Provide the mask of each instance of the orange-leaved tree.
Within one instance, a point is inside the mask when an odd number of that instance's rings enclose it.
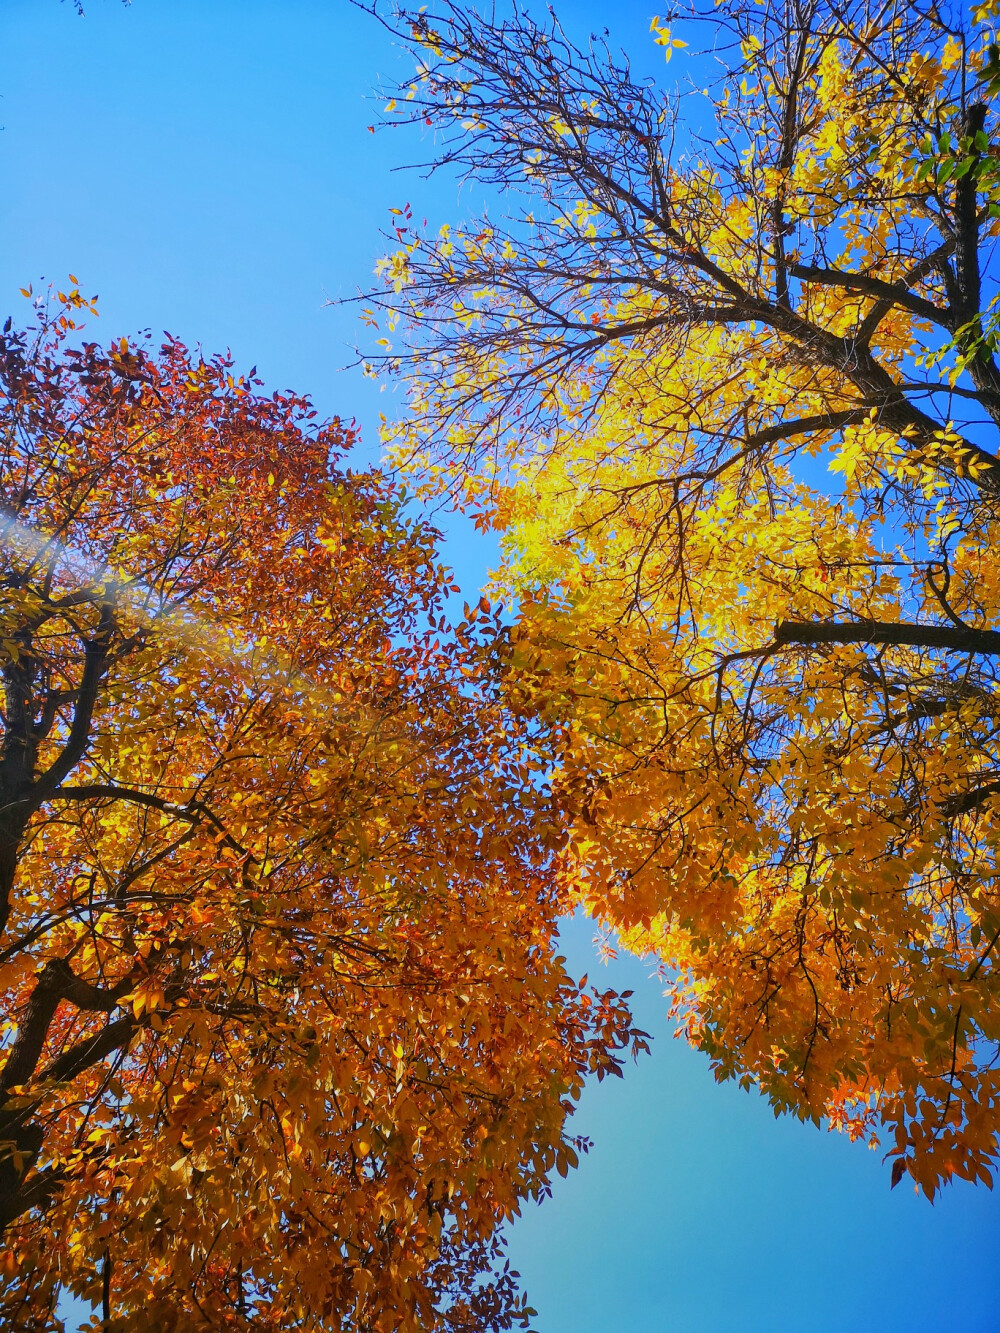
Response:
[[[519,593],[522,692],[573,726],[560,781],[577,829],[563,872],[592,910],[637,949],[658,951],[687,1034],[711,1054],[718,1074],[760,1084],[777,1108],[887,1142],[894,1184],[908,1172],[929,1195],[952,1175],[991,1182],[1000,1128],[1000,630],[1000,365],[996,243],[1000,214],[1000,43],[995,0],[972,9],[902,0],[725,0],[706,14],[713,55],[689,66],[689,91],[669,95],[599,40],[577,47],[553,19],[481,17],[448,2],[401,20],[419,67],[388,115],[434,126],[441,161],[504,191],[508,214],[430,236],[401,229],[368,318],[387,312],[397,343],[383,363],[409,377],[413,411],[396,432],[397,449],[425,478],[475,500],[507,537],[509,583]],[[679,67],[702,29],[653,20],[654,38]],[[518,190],[526,196],[523,215],[508,216]]]
[[[511,1274],[495,1270],[497,1226],[576,1159],[565,1121],[586,1072],[615,1070],[632,1032],[618,996],[586,993],[567,977],[552,945],[561,896],[548,864],[560,836],[518,724],[506,714],[490,674],[498,657],[492,620],[444,632],[441,605],[451,577],[435,560],[433,530],[405,517],[403,493],[380,475],[343,470],[351,429],[319,423],[305,398],[264,394],[223,357],[207,360],[169,339],[161,349],[80,342],[76,311],[87,304],[74,287],[32,331],[7,328],[0,343],[0,667],[4,688],[0,758],[0,1221],[4,1228],[0,1320],[5,1328],[52,1328],[61,1288],[100,1305],[105,1330],[509,1328],[526,1314]]]

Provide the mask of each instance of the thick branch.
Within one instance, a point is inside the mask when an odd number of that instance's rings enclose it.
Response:
[[[961,699],[946,699],[921,700],[904,710],[891,715],[871,733],[873,736],[892,731],[907,723],[938,718],[950,709],[954,709]]]
[[[93,1035],[80,1041],[62,1053],[43,1071],[42,1080],[60,1082],[74,1078],[113,1052],[127,1045],[140,1026],[138,1021],[130,1014],[113,1021]]]
[[[109,783],[90,783],[70,786],[61,786],[50,794],[48,799],[59,801],[82,801],[101,798],[146,806],[182,819],[193,822],[197,820],[201,806],[199,802],[194,802],[188,807],[176,805],[153,793]]]
[[[195,824],[203,817],[218,830],[226,844],[242,855],[248,855],[247,849],[228,831],[225,825],[206,803],[200,800],[192,799],[180,806],[152,793],[148,793],[138,789],[103,783],[91,783],[72,786],[61,786],[48,797],[52,800],[82,800],[104,798],[142,805],[161,811],[175,818]]]
[[[949,314],[929,300],[911,291],[901,282],[887,282],[879,278],[801,263],[793,263],[788,266],[791,275],[802,281],[838,287],[872,296],[907,310],[920,318],[925,319],[943,327],[950,328]],[[918,267],[918,276],[923,276]]]
[[[4,930],[9,916],[20,843],[28,819],[44,802],[83,757],[89,744],[91,725],[101,682],[107,667],[111,639],[115,625],[112,605],[103,603],[97,634],[85,643],[85,657],[70,730],[65,744],[51,766],[37,781],[33,781],[35,735],[33,718],[21,702],[22,716],[16,735],[8,734],[4,746],[5,756],[12,743],[21,751],[22,764],[19,772],[4,773],[1,789],[4,805],[0,813],[0,933]]]
[[[789,75],[782,121],[781,147],[777,163],[782,183],[775,196],[772,206],[773,248],[776,300],[779,305],[790,309],[787,259],[784,246],[785,224],[784,210],[786,187],[784,183],[794,164],[799,128],[799,88],[811,35],[804,25],[798,38],[794,63]]]
[[[955,224],[956,236],[954,294],[956,343],[964,351],[970,352],[968,372],[976,388],[985,395],[984,406],[994,420],[1000,424],[1000,410],[995,399],[1000,392],[1000,371],[983,336],[982,313],[982,276],[980,260],[980,220],[977,195],[982,152],[976,142],[984,127],[987,109],[981,102],[969,107],[963,128],[969,141],[971,168],[959,179],[955,188]]]
[[[988,655],[1000,655],[1000,631],[906,623],[863,621],[848,623],[816,621],[811,622],[783,621],[775,626],[775,642],[784,645],[800,644],[807,645],[850,643],[864,643],[919,647]]]
[[[979,225],[977,213],[977,187],[978,167],[981,154],[973,144],[971,149],[972,167],[957,183],[955,196],[956,228],[956,274],[962,307],[957,313],[959,325],[978,318],[981,306],[981,277],[979,257]],[[973,140],[982,131],[987,111],[985,105],[978,103],[969,107],[964,126],[966,135]]]
[[[812,415],[778,423],[755,432],[748,439],[748,447],[759,448],[786,439],[824,429],[838,429],[846,425],[862,422],[872,414],[873,408],[865,406]]]
[[[98,634],[86,643],[84,665],[69,735],[65,745],[56,759],[34,786],[30,798],[32,807],[36,809],[46,800],[83,757],[90,738],[90,729],[101,681],[106,669],[111,637],[114,627],[113,608],[106,602],[102,607]]]
[[[15,1139],[15,1148],[21,1158],[20,1165],[12,1154],[0,1159],[0,1233],[19,1217],[33,1208],[47,1204],[60,1189],[64,1179],[63,1172],[54,1167],[35,1173],[26,1181],[25,1176],[33,1163],[37,1153],[23,1146],[21,1139]]]
[[[1000,781],[994,781],[958,794],[941,803],[941,811],[947,816],[955,816],[967,813],[978,807],[987,799],[994,796],[1000,795]]]
[[[64,959],[52,959],[41,970],[19,1025],[17,1035],[0,1078],[0,1093],[6,1093],[13,1087],[27,1082],[34,1073],[59,1003],[66,999],[82,1010],[111,1012],[134,983],[134,976],[130,974],[110,988],[99,988],[75,975]]]

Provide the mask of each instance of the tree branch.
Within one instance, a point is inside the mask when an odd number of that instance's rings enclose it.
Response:
[[[89,783],[72,786],[61,786],[50,794],[47,799],[71,801],[106,798],[115,801],[122,801],[146,806],[185,820],[194,822],[198,817],[200,803],[194,803],[189,807],[174,804],[153,793],[109,783]]]
[[[107,601],[102,606],[97,635],[86,642],[84,666],[69,734],[65,745],[50,767],[35,784],[30,797],[31,808],[37,809],[62,782],[84,755],[90,738],[90,729],[101,680],[106,668],[111,636],[115,626],[113,608]]]
[[[823,429],[838,429],[843,426],[864,421],[867,417],[877,410],[870,406],[861,406],[854,408],[817,414],[778,423],[755,432],[747,439],[748,448],[757,448],[802,434],[806,434]]]
[[[11,1088],[27,1082],[35,1071],[57,1008],[63,1000],[68,1000],[82,1010],[111,1012],[135,982],[134,971],[109,988],[99,988],[76,976],[63,958],[50,960],[40,972],[18,1028],[18,1033],[0,1077],[0,1094],[9,1092]]]
[[[801,281],[839,287],[873,296],[907,310],[920,318],[926,319],[950,330],[951,324],[948,311],[936,306],[933,302],[914,293],[900,283],[893,283],[863,274],[844,272],[840,270],[799,263],[792,263],[787,266],[790,274]],[[935,258],[948,253],[952,247],[948,246],[935,252]],[[924,275],[922,263],[912,271],[919,277]]]
[[[43,1072],[42,1077],[44,1081],[62,1082],[72,1079],[116,1050],[126,1046],[142,1024],[129,1013],[110,1023],[93,1035],[80,1041],[58,1056]]]
[[[1000,655],[1000,632],[989,630],[963,629],[951,626],[922,625],[910,623],[863,621],[848,623],[816,621],[805,622],[783,621],[775,626],[775,642],[781,645],[811,645],[849,643],[878,644],[919,647],[988,655]]]
[[[967,813],[976,808],[990,797],[1000,795],[1000,779],[958,794],[942,802],[940,806],[942,813],[949,817]]]

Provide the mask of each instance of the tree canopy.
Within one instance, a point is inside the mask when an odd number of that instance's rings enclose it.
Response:
[[[503,1329],[525,1322],[525,1306],[498,1250],[497,1226],[577,1161],[566,1121],[587,1072],[618,1072],[622,1047],[638,1041],[622,999],[571,981],[553,947],[565,893],[551,865],[562,835],[523,729],[497,689],[498,623],[484,606],[447,632],[441,607],[451,576],[435,559],[435,531],[407,516],[404,493],[384,476],[344,468],[352,428],[319,421],[304,397],[262,393],[259,380],[169,340],[158,350],[122,339],[104,350],[81,335],[77,287],[44,305],[36,329],[6,328],[0,340],[0,669],[4,687],[0,752],[0,1225],[5,1229],[0,1316],[4,1328],[54,1329],[60,1288],[93,1301],[105,1330]]]
[[[703,37],[712,54],[688,62],[690,87],[667,93],[596,37],[581,47],[551,18],[480,16],[446,2],[398,21],[419,63],[387,108],[387,120],[433,126],[435,161],[502,191],[510,213],[424,235],[403,217],[367,317],[393,331],[380,366],[407,379],[412,411],[391,433],[396,453],[429,489],[458,495],[505,535],[504,585],[520,599],[512,698],[570,726],[557,780],[576,831],[560,866],[565,885],[631,948],[656,950],[686,1034],[711,1055],[717,1075],[760,1085],[778,1109],[884,1142],[895,1183],[908,1172],[928,1195],[953,1176],[990,1183],[1000,1124],[1000,865],[998,454],[1000,383],[995,247],[1000,215],[997,9],[993,0],[972,8],[896,0],[728,0],[678,26],[654,19],[653,35],[678,72]]]

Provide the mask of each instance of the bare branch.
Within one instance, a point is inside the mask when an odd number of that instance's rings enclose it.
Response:
[[[1000,655],[1000,631],[963,629],[954,626],[928,625],[870,621],[853,623],[784,621],[776,624],[774,636],[777,643],[784,645],[813,645],[851,643],[895,645],[988,655]]]

